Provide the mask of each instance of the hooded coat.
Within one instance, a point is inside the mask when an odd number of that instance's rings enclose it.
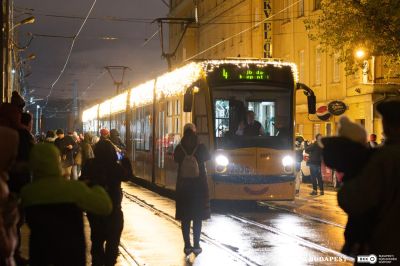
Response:
[[[85,241],[83,223],[83,210],[102,215],[108,215],[112,210],[112,204],[110,199],[104,189],[99,186],[94,186],[90,188],[80,181],[69,181],[64,179],[61,174],[61,166],[59,160],[59,152],[55,146],[47,143],[35,145],[31,152],[29,162],[33,175],[33,182],[27,185],[22,189],[21,194],[22,203],[26,213],[26,220],[31,232],[29,244],[30,261],[30,265],[86,265],[86,260]]]

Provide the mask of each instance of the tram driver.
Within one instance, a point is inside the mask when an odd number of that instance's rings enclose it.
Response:
[[[254,111],[248,110],[246,114],[246,122],[242,121],[239,125],[239,126],[235,134],[239,136],[261,136],[265,135],[264,129],[262,125],[259,121],[255,120],[255,115]]]

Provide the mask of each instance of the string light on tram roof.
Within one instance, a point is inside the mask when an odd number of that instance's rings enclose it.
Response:
[[[112,114],[127,110],[126,109],[128,92],[125,92],[121,94],[116,96],[110,100],[111,102],[111,106],[110,111]]]
[[[99,118],[102,118],[109,115],[110,114],[111,106],[111,101],[110,99],[100,104],[99,109]]]
[[[153,99],[153,94],[154,84],[155,80],[151,80],[131,89],[130,96],[130,106],[132,107],[136,107],[144,105],[150,103],[152,103]]]
[[[84,111],[83,110],[82,117],[82,122],[87,122],[91,120],[92,120],[97,117],[97,114],[99,106],[97,103],[97,105],[93,106],[90,108]]]
[[[277,67],[289,66],[291,68],[295,81],[298,82],[298,75],[296,63],[286,62],[274,59],[261,60],[245,59],[241,60],[233,59],[227,59],[225,60],[209,60],[201,62],[193,62],[159,77],[155,80],[150,80],[131,89],[129,102],[131,107],[137,107],[152,103],[153,101],[154,86],[156,86],[156,98],[158,101],[162,97],[169,97],[181,95],[185,93],[186,89],[196,81],[201,78],[202,75],[206,76],[208,72],[212,72],[217,67],[224,64],[233,64],[239,67],[247,67],[254,64],[259,67],[264,67],[270,65]],[[126,109],[126,102],[127,92],[126,92],[100,104],[99,109],[99,117],[102,117],[122,111]],[[85,115],[85,119],[94,119],[98,113],[92,111],[86,114]]]

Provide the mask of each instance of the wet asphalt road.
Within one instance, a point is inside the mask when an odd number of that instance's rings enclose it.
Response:
[[[352,265],[338,252],[343,244],[343,219],[339,210],[338,219],[330,219],[331,212],[326,216],[323,212],[331,205],[325,206],[324,200],[328,201],[335,195],[327,196],[320,203],[318,198],[308,198],[308,205],[300,199],[294,202],[269,202],[265,204],[226,203],[218,204],[214,210],[211,219],[203,223],[203,230],[202,241],[203,253],[197,257],[191,256],[186,259],[183,253],[183,243],[178,222],[173,219],[175,212],[175,205],[174,201],[132,184],[124,184],[125,197],[123,203],[125,222],[124,230],[121,242],[126,252],[135,260],[137,265]],[[306,206],[315,204],[318,208],[313,212],[307,211]]]

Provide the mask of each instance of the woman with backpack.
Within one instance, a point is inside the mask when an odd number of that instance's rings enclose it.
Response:
[[[178,169],[178,174],[176,186],[176,219],[181,221],[181,226],[184,242],[184,253],[188,255],[193,252],[196,256],[203,251],[200,246],[200,239],[202,224],[202,220],[210,218],[210,212],[209,195],[205,163],[206,161],[210,160],[210,155],[206,146],[200,143],[196,132],[196,128],[194,124],[189,123],[184,126],[184,135],[179,145],[175,148],[174,155],[175,162],[179,164]],[[190,227],[193,220],[193,247],[190,241]]]

